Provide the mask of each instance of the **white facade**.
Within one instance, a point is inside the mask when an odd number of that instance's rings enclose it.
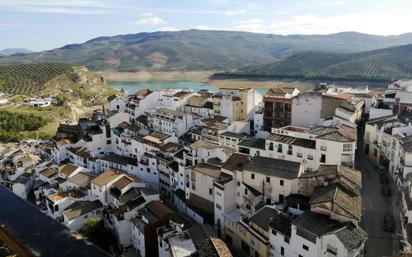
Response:
[[[305,94],[300,94],[292,98],[292,110],[291,125],[301,127],[308,127],[317,125],[321,119],[322,99],[322,95],[315,93],[309,93]]]
[[[170,135],[179,137],[187,132],[193,125],[193,118],[191,114],[187,114],[182,112],[170,110],[163,108],[147,111],[148,121],[149,126],[154,130],[163,133]]]

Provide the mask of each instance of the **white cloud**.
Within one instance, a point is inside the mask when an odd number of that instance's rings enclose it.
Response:
[[[145,12],[140,15],[143,17],[151,17],[155,15],[151,12]]]
[[[247,10],[246,9],[243,9],[239,10],[228,10],[223,12],[222,15],[230,17],[231,16],[239,15],[242,14],[246,14],[247,12]]]
[[[359,13],[355,14],[340,15],[330,16],[304,15],[291,16],[289,19],[275,20],[264,20],[260,18],[238,21],[234,21],[232,28],[235,30],[264,33],[283,34],[327,34],[345,31],[354,31],[379,35],[388,35],[405,33],[410,31],[410,18],[408,13],[385,14],[369,13]]]
[[[259,18],[255,18],[253,19],[252,19],[240,21],[235,22],[233,28],[235,30],[243,31],[254,32],[262,33],[266,32],[265,23],[263,19]]]
[[[163,27],[161,27],[156,30],[160,31],[178,31],[179,29],[175,27],[167,26]]]
[[[107,0],[98,1],[100,0],[84,0],[62,1],[47,0],[39,1],[32,1],[24,0],[18,1],[4,0],[0,0],[0,9],[9,10],[14,10],[22,12],[52,13],[71,14],[101,14],[106,13],[109,8],[111,8]]]
[[[135,22],[132,22],[133,25],[142,26],[150,26],[157,25],[166,24],[166,21],[158,17],[152,16],[151,17],[147,17],[143,18],[140,19]]]

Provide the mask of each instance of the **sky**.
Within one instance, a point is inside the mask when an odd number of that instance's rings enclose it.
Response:
[[[0,49],[21,47],[37,51],[60,47],[67,44],[84,42],[94,37],[157,31],[171,31],[191,29],[218,30],[231,30],[288,35],[293,34],[327,34],[348,31],[352,31],[380,35],[392,35],[412,32],[411,20],[412,6],[412,0],[256,0],[252,1],[248,0],[64,0],[0,0]]]

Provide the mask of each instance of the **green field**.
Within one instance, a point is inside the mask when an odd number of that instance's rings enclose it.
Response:
[[[45,84],[49,81],[61,75],[71,75],[73,71],[72,65],[67,64],[49,63],[43,63],[39,64],[22,64],[0,65],[0,91],[15,95],[28,95],[40,93],[45,89]]]

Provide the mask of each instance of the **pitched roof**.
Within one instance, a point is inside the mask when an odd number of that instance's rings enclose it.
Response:
[[[123,176],[114,183],[113,185],[120,190],[121,190],[130,184],[138,180],[138,179],[129,175],[124,175],[126,176]]]
[[[47,178],[50,178],[57,174],[57,170],[49,167],[46,168],[46,169],[39,173],[42,175]]]
[[[360,220],[361,214],[361,200],[360,196],[356,194],[339,183],[335,183],[325,187],[319,187],[315,188],[314,192],[310,200],[310,205],[328,202],[332,203],[333,212],[337,205],[340,209],[340,214],[342,215],[349,216],[358,220]],[[343,209],[347,214],[341,213]]]
[[[246,133],[235,133],[227,131],[225,132],[224,132],[218,135],[221,136],[231,137],[233,138],[242,139],[248,136],[247,135]]]
[[[290,145],[300,146],[303,147],[313,149],[317,148],[316,147],[316,141],[308,139],[292,137],[290,136],[276,134],[272,134],[268,137],[268,141],[269,140]]]
[[[215,149],[219,148],[219,145],[216,143],[215,143],[208,141],[202,140],[198,140],[189,146],[193,149],[205,148],[206,149]]]
[[[111,170],[107,170],[91,181],[91,183],[96,185],[100,187],[116,180],[122,176],[123,174],[117,171]]]
[[[342,243],[349,252],[359,247],[366,241],[368,236],[366,232],[361,228],[351,223],[349,223],[349,224],[335,233],[337,237]]]
[[[195,171],[203,174],[208,176],[216,178],[219,177],[221,169],[218,167],[217,166],[206,163],[202,163],[198,164],[192,168]]]
[[[128,157],[115,154],[109,154],[99,158],[101,159],[105,161],[106,161],[123,165],[137,165],[137,159]]]
[[[249,155],[238,153],[233,153],[226,161],[222,166],[222,168],[230,171],[234,171],[236,169],[243,169],[243,167],[248,161],[249,163]]]
[[[317,138],[333,141],[340,142],[353,142],[357,140],[357,134],[356,129],[353,128],[345,125],[340,124],[342,125],[326,127],[324,126],[315,127],[311,129],[310,129],[309,133],[317,135]]]
[[[97,177],[99,175],[89,172],[80,172],[67,180],[67,182],[72,183],[81,188],[88,188],[90,187],[90,183],[93,179]]]
[[[277,87],[269,89],[265,96],[278,95],[292,94],[295,90],[296,89],[292,87],[288,87],[284,86],[286,87]]]
[[[342,226],[341,225],[340,222],[330,219],[328,216],[307,211],[292,221],[292,224],[296,226],[297,228],[302,229],[318,237],[338,228]]]
[[[68,163],[66,164],[65,164],[59,167],[59,173],[65,176],[66,177],[70,176],[73,172],[79,168],[80,167],[70,163]]]
[[[232,255],[226,244],[220,239],[215,237],[211,237],[211,238],[206,239],[197,244],[196,248],[197,250],[195,256],[204,257],[232,257]]]
[[[85,195],[84,193],[79,191],[74,190],[70,190],[65,192],[60,193],[52,194],[54,195],[49,195],[48,198],[54,202],[57,202],[65,198],[69,197],[77,199],[84,197]]]
[[[360,187],[362,184],[362,175],[360,171],[341,165],[331,165],[323,164],[319,166],[319,168],[314,172],[308,172],[304,173],[302,177],[305,178],[313,177],[328,176],[344,177],[345,178],[356,185]]]
[[[160,219],[166,216],[174,213],[174,211],[161,202],[159,201],[152,201],[145,206],[145,208],[149,210]]]
[[[249,218],[249,220],[264,230],[268,230],[269,226],[269,224],[273,221],[274,217],[279,213],[274,209],[269,207],[263,207],[263,208],[257,211],[254,215]]]
[[[182,145],[172,142],[168,142],[168,143],[162,146],[161,145],[159,149],[163,152],[175,153],[182,149],[183,147]]]
[[[255,156],[250,162],[245,165],[244,169],[249,171],[271,176],[287,179],[292,179],[296,178],[300,176],[301,165],[300,163],[284,160],[269,158],[265,157]]]
[[[259,138],[246,138],[240,142],[239,143],[238,145],[240,146],[253,148],[260,149],[264,150],[265,148],[265,139]]]
[[[93,211],[104,206],[102,204],[99,200],[94,200],[96,201],[77,201],[67,207],[64,211],[64,216],[66,216],[68,220],[72,220],[83,215]]]
[[[108,102],[110,102],[117,98],[117,96],[115,95],[110,95],[107,99]]]

